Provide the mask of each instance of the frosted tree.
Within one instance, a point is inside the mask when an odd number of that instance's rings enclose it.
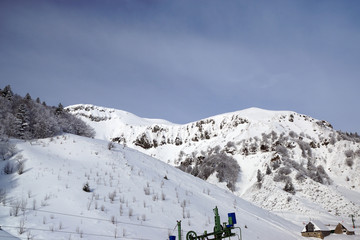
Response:
[[[261,173],[260,169],[258,169],[257,174],[257,182],[260,183],[262,181],[263,177]]]
[[[291,181],[292,180],[287,180],[284,187],[284,191],[288,192],[292,194],[295,194],[295,189]]]
[[[64,132],[90,137],[94,137],[95,131],[84,122],[67,112],[60,103],[57,108],[46,106],[46,104],[40,104],[40,100],[38,97],[35,102],[28,93],[24,98],[20,96],[12,93],[10,86],[6,86],[3,90],[0,90],[0,136],[20,138],[21,139],[27,139],[51,137]]]
[[[1,91],[1,96],[9,100],[12,98],[13,94],[12,90],[11,89],[10,85],[8,85],[2,90]]]
[[[31,136],[29,131],[30,129],[30,124],[29,113],[26,105],[24,104],[20,104],[20,105],[18,108],[16,115],[16,121],[15,123],[17,131],[16,134],[20,139],[29,139]]]

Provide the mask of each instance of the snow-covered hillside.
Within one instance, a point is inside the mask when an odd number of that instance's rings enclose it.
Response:
[[[358,135],[342,133],[334,130],[329,122],[318,120],[305,115],[287,111],[270,111],[254,108],[216,116],[183,125],[175,124],[162,120],[144,119],[123,111],[99,107],[91,105],[75,105],[67,108],[68,111],[78,116],[94,128],[96,132],[96,138],[121,143],[174,166],[178,166],[185,171],[198,176],[225,189],[231,185],[235,195],[240,196],[264,208],[284,215],[295,212],[312,218],[329,215],[340,216],[346,218],[351,214],[360,215],[360,139]],[[241,169],[234,187],[229,180],[220,179],[218,171],[206,176],[202,171],[207,170],[206,161],[215,155],[231,157],[236,160]]]
[[[8,160],[0,162],[1,168],[8,162],[15,164],[21,161],[26,165],[21,173],[1,174],[1,192],[0,223],[3,229],[22,239],[106,239],[110,238],[129,239],[167,239],[169,234],[176,234],[176,221],[181,219],[184,234],[191,229],[201,234],[204,230],[211,232],[214,224],[213,207],[218,206],[222,222],[227,221],[227,212],[233,212],[237,214],[238,225],[242,230],[242,239],[275,239],[301,239],[302,220],[295,224],[258,207],[234,195],[229,191],[217,187],[149,156],[119,144],[109,145],[109,141],[93,139],[68,134],[53,138],[31,141],[15,141],[18,153]],[[82,191],[85,184],[89,186],[91,192]]]

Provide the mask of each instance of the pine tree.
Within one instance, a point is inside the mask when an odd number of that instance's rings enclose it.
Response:
[[[62,104],[60,102],[57,108],[56,107],[55,113],[56,115],[60,115],[63,114],[64,109]]]
[[[267,164],[266,173],[268,175],[270,175],[272,172],[269,166]]]
[[[21,139],[29,139],[30,136],[29,135],[30,124],[29,116],[27,108],[25,104],[20,104],[17,111],[16,116],[16,123],[15,121],[16,129],[16,135]]]
[[[29,93],[27,93],[24,99],[24,100],[29,101],[33,100],[32,99]]]
[[[257,182],[260,183],[262,181],[263,177],[261,173],[260,169],[258,169],[257,174]]]
[[[13,98],[13,93],[11,89],[10,85],[7,85],[1,92],[1,96],[9,100],[11,100],[12,96]]]
[[[288,182],[287,180],[284,188],[284,191],[288,192],[292,194],[295,194],[295,189],[291,181],[292,180],[288,180]]]

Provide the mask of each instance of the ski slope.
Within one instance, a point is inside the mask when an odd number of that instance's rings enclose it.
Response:
[[[117,144],[109,151],[107,141],[86,138],[68,134],[54,138],[27,142],[17,141],[18,154],[9,161],[15,161],[20,158],[26,161],[24,174],[1,175],[1,188],[7,190],[0,209],[0,220],[2,228],[10,233],[23,239],[30,237],[34,239],[105,239],[112,238],[127,239],[167,239],[169,234],[177,234],[176,226],[177,220],[181,220],[184,236],[190,229],[200,234],[205,230],[211,232],[214,223],[213,208],[218,205],[221,221],[227,221],[227,212],[236,212],[238,225],[241,229],[243,239],[301,239],[300,235],[301,227],[256,206],[234,195],[230,192],[194,177],[158,160],[132,149]],[[81,190],[86,182],[90,185],[91,193]],[[21,228],[23,233],[19,234]]]

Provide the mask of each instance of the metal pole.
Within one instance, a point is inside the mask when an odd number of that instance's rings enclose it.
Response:
[[[355,224],[354,215],[351,215],[353,224],[353,228],[355,228]]]
[[[214,216],[215,223],[214,230],[214,234],[215,238],[213,239],[217,240],[221,239],[222,231],[221,223],[220,221],[220,217],[218,213],[218,209],[216,205],[215,209],[213,209],[215,217]]]
[[[178,229],[178,239],[181,240],[182,240],[181,235],[181,220],[179,221],[177,221]]]

